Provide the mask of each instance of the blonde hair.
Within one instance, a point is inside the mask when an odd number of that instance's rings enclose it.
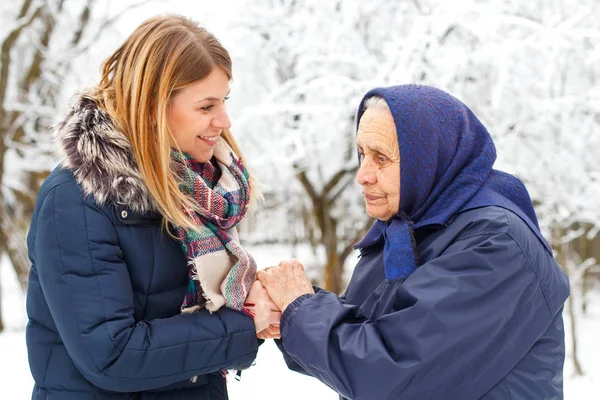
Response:
[[[141,176],[165,222],[190,229],[197,228],[183,210],[198,210],[198,204],[180,191],[177,178],[171,169],[171,145],[174,141],[167,124],[166,114],[170,99],[177,91],[205,78],[216,68],[222,69],[232,79],[232,62],[228,52],[213,35],[186,17],[180,16],[163,16],[147,19],[131,35],[104,63],[101,70],[101,80],[93,96],[129,139]],[[229,130],[223,130],[221,136],[244,163],[240,149]],[[251,204],[261,197],[251,176]]]

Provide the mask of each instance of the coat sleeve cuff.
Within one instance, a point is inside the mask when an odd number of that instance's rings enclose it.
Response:
[[[280,331],[283,335],[285,328],[288,324],[302,303],[307,299],[313,296],[313,294],[305,294],[300,296],[287,306],[283,313],[281,317],[280,324]]]

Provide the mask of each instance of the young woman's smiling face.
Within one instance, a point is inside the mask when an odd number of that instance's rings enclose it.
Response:
[[[168,126],[179,149],[199,162],[207,162],[213,157],[213,150],[223,130],[230,128],[231,123],[226,110],[225,101],[229,92],[229,79],[226,73],[219,68],[215,68],[206,78],[180,90],[171,98],[167,112]]]
[[[361,165],[357,175],[357,181],[363,187],[363,191],[367,213],[372,217],[385,222],[399,211],[400,199],[400,155],[395,124],[392,116],[389,110],[374,107],[370,107],[363,114],[360,121],[356,140],[359,153],[361,157]]]

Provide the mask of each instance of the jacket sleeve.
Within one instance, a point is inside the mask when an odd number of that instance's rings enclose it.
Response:
[[[300,365],[290,357],[285,348],[281,339],[274,339],[275,343],[278,348],[282,354],[284,361],[289,369],[296,372],[306,375],[311,375],[306,371],[305,371],[301,365]],[[313,287],[314,292],[317,293],[323,290],[320,287],[314,286]],[[342,295],[339,298],[343,303],[345,295]]]
[[[169,318],[135,322],[134,317],[134,295],[127,267],[122,258],[115,229],[109,217],[99,208],[83,199],[79,188],[74,184],[63,184],[51,190],[44,199],[37,216],[36,236],[33,242],[36,268],[39,276],[41,287],[60,336],[70,357],[85,378],[98,387],[112,391],[131,392],[159,388],[194,376],[221,370],[250,365],[256,356],[258,344],[253,321],[241,313],[224,308],[213,314],[203,311],[191,314],[180,314]]]
[[[325,291],[300,297],[285,310],[281,322],[283,345],[288,355],[306,371],[345,397],[353,400],[374,399],[453,399],[480,398],[507,374],[526,353],[547,328],[554,317],[545,299],[546,293],[541,289],[540,280],[520,246],[507,233],[495,235],[479,235],[455,242],[441,256],[422,265],[402,285],[394,281],[384,282],[390,290],[384,291],[377,305],[387,307],[375,320],[368,320],[358,307],[342,302],[336,295]]]

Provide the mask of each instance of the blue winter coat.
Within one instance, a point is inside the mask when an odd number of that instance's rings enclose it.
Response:
[[[346,398],[354,400],[429,399],[467,400],[472,399],[501,400],[563,399],[563,366],[565,354],[562,308],[569,293],[567,277],[538,238],[524,221],[512,212],[500,207],[484,207],[462,212],[446,227],[424,228],[416,231],[420,267],[405,281],[387,281],[383,263],[383,248],[372,248],[362,254],[344,296],[340,297],[324,290],[300,297],[285,310],[281,322],[282,340],[279,344],[290,367],[318,378]]]
[[[161,227],[161,217],[150,209],[151,204],[133,161],[128,143],[93,102],[84,98],[76,105],[59,131],[59,141],[65,157],[61,166],[54,170],[41,188],[28,237],[29,256],[32,263],[27,300],[27,343],[30,367],[35,383],[32,399],[192,399],[221,400],[227,398],[223,370],[247,368],[255,358],[258,346],[253,320],[242,313],[224,308],[213,314],[203,311],[181,315],[180,308],[188,281],[188,269],[181,247]]]

